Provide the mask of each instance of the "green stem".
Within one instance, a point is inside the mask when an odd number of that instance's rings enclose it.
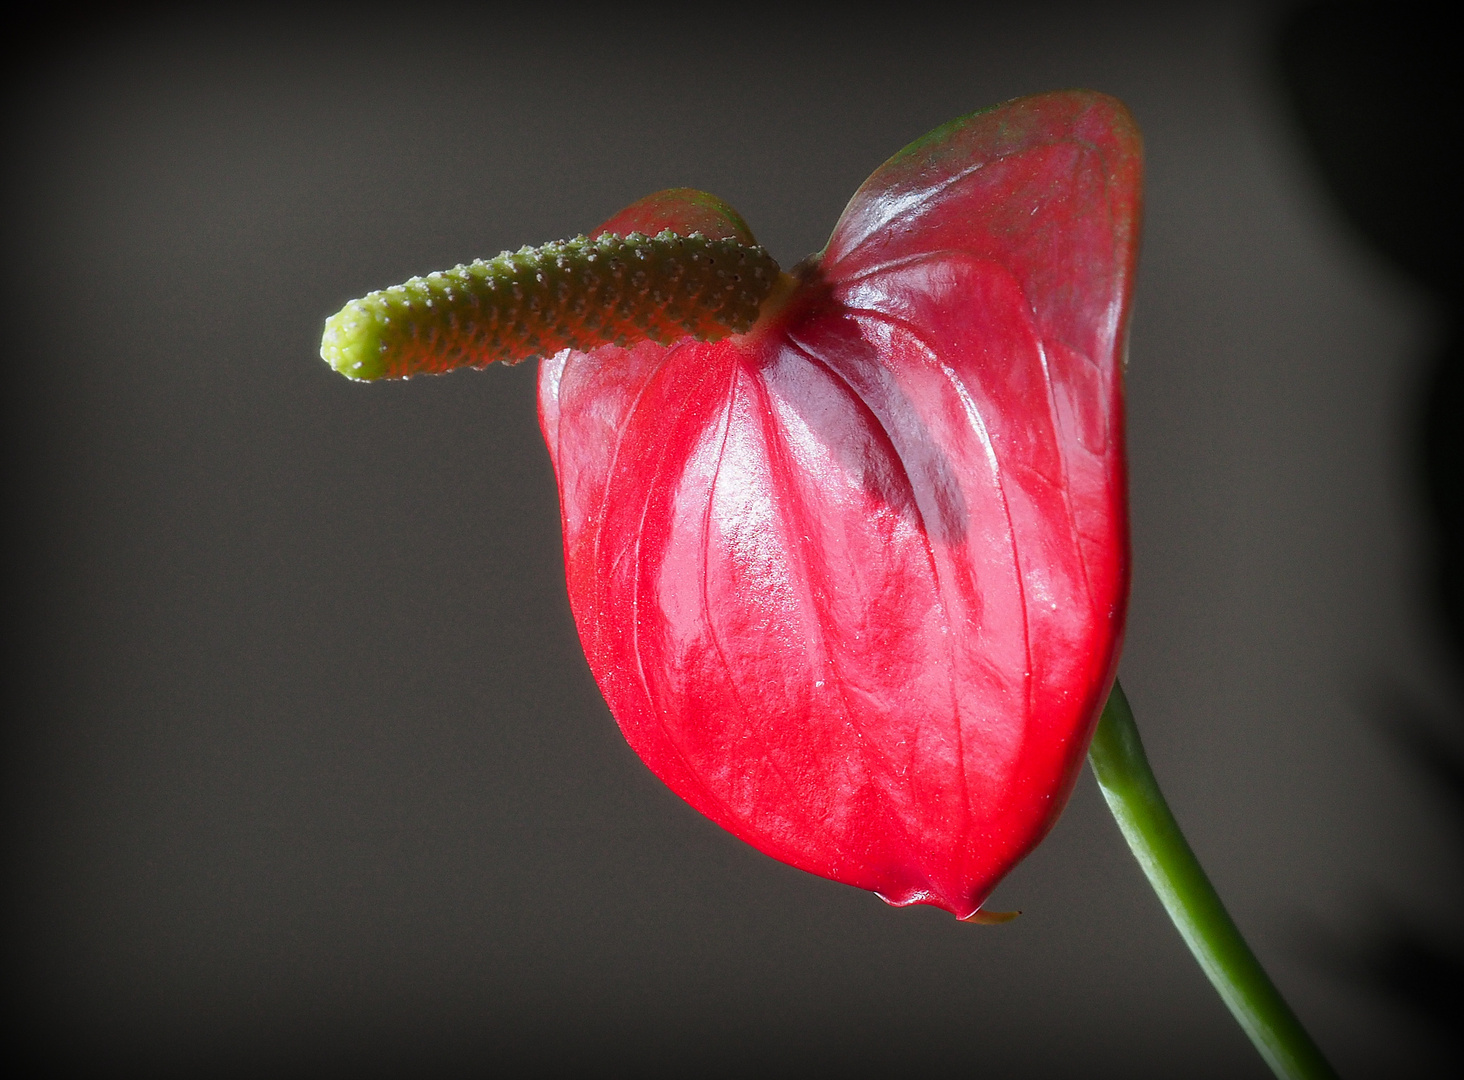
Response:
[[[1209,980],[1278,1078],[1335,1078],[1336,1074],[1280,994],[1245,941],[1185,839],[1154,778],[1124,692],[1115,681],[1088,756],[1108,805],[1149,881]]]

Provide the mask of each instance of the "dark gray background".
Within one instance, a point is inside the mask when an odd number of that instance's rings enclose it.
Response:
[[[993,903],[1026,912],[1006,928],[966,927],[931,909],[904,910],[772,862],[704,821],[658,784],[621,741],[581,657],[564,595],[555,486],[534,418],[534,365],[370,388],[346,383],[316,358],[321,321],[351,297],[422,271],[585,230],[647,191],[688,184],[726,197],[785,266],[820,246],[850,193],[885,157],[941,121],[1015,95],[1082,84],[1127,100],[1148,140],[1147,225],[1129,368],[1135,581],[1123,677],[1171,803],[1240,924],[1329,1055],[1348,1076],[1443,1075],[1447,1047],[1416,1017],[1348,971],[1345,948],[1383,909],[1454,927],[1461,878],[1435,796],[1369,716],[1369,685],[1383,679],[1433,702],[1453,693],[1422,604],[1421,514],[1408,470],[1410,408],[1439,324],[1425,298],[1375,258],[1339,220],[1293,130],[1272,60],[1280,9],[1261,5],[972,7],[962,18],[897,4],[881,20],[729,7],[716,16],[599,16],[540,4],[504,22],[468,6],[151,18],[51,32],[10,78],[7,318],[16,634],[5,769],[6,957],[19,1040],[61,1069],[164,1074],[446,1075],[567,1070],[593,1075],[911,1074],[1008,1076],[1245,1077],[1265,1071],[1163,917],[1086,773],[1052,838],[1001,886]]]

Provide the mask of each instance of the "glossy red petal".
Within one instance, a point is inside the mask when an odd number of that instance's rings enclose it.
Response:
[[[605,231],[622,237],[634,231],[653,236],[666,229],[683,236],[698,232],[710,239],[731,239],[747,245],[755,244],[750,228],[738,213],[721,199],[696,189],[676,188],[653,193],[624,208],[594,231],[596,237]]]
[[[1101,95],[1076,92],[1025,99],[947,125],[890,160],[855,194],[821,260],[782,311],[749,334],[722,341],[561,353],[541,366],[540,417],[560,481],[570,598],[591,667],[629,742],[654,771],[693,806],[763,851],[812,872],[877,891],[893,904],[933,903],[966,917],[1051,827],[1067,798],[1116,666],[1128,586],[1120,354],[1136,241],[1140,160],[1137,135],[1123,107]]]

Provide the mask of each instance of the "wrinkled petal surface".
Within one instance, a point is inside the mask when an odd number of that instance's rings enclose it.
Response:
[[[559,477],[570,600],[591,668],[629,743],[662,780],[698,810],[764,852],[811,872],[877,892],[893,904],[934,903],[965,918],[1052,826],[1068,797],[1116,667],[1129,580],[1120,355],[1136,251],[1141,159],[1137,132],[1122,105],[1098,93],[1068,92],[1019,100],[945,125],[891,159],[853,197],[820,260],[784,308],[748,334],[722,340],[563,352],[541,364],[540,419]],[[637,227],[678,228],[674,199]]]

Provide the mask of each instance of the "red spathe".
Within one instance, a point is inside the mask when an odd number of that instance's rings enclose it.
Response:
[[[784,306],[749,333],[724,340],[563,352],[541,364],[540,419],[560,483],[569,595],[590,666],[629,743],[661,779],[698,810],[764,852],[811,872],[877,892],[892,904],[933,903],[965,918],[1050,829],[1067,800],[1116,669],[1129,583],[1121,357],[1137,243],[1141,162],[1138,134],[1126,109],[1106,96],[1078,90],[1023,99],[944,125],[887,162],[853,197],[823,253]],[[674,201],[662,200],[654,226],[678,228]]]

